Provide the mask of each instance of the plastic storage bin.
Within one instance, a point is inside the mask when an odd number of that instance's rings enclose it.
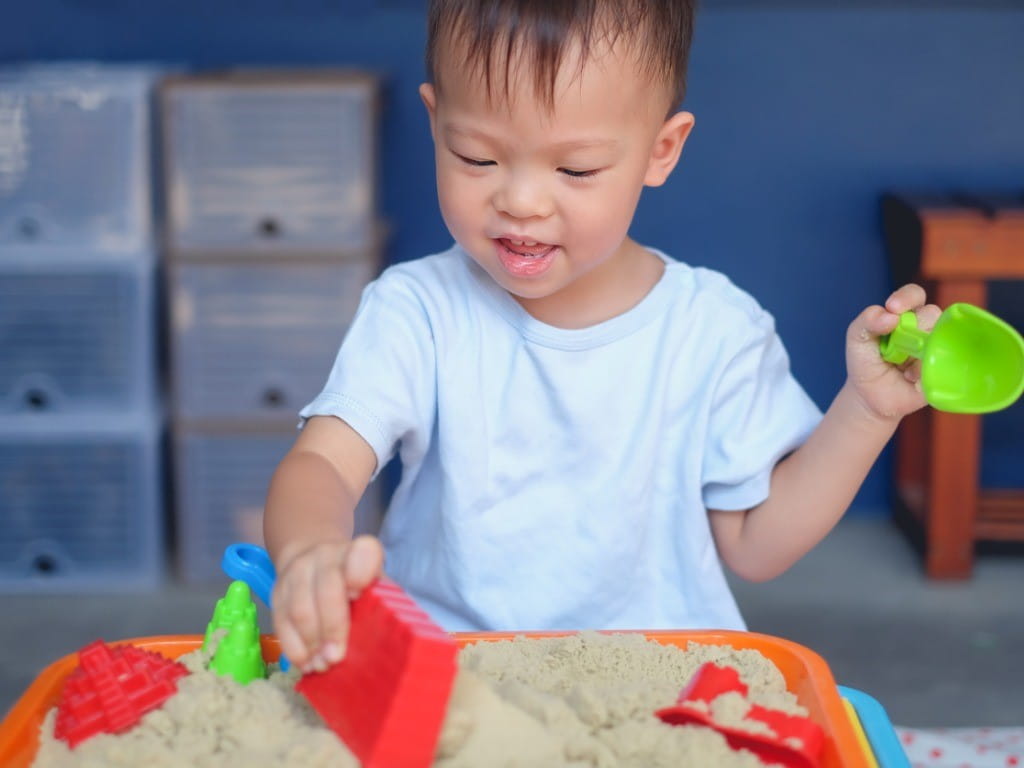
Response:
[[[96,409],[150,408],[155,395],[157,320],[155,302],[155,269],[140,258],[136,264],[94,264],[18,266],[0,262],[0,394],[0,414],[23,412],[67,412]]]
[[[752,648],[761,652],[777,665],[785,678],[787,686],[809,710],[809,716],[823,727],[826,736],[819,768],[869,768],[869,760],[863,753],[828,666],[820,656],[805,647],[784,639],[753,633],[718,631],[654,631],[643,633],[653,640],[686,648],[689,642],[727,644],[739,649]],[[46,712],[58,702],[64,679],[75,669],[78,660],[74,653],[58,660],[42,671],[0,726],[0,763],[7,768],[28,768],[38,747],[38,730]],[[175,636],[140,638],[124,642],[174,658],[201,647],[202,635]],[[490,641],[511,638],[511,634],[498,633],[456,634],[455,639],[461,647],[471,642]],[[266,635],[262,639],[264,657],[275,660],[280,651],[276,638]],[[525,633],[529,636],[549,636],[542,633]]]
[[[255,73],[168,78],[161,89],[168,213],[168,252],[173,256],[188,254],[202,259],[218,253],[282,256],[294,253],[368,249],[376,243],[375,204],[377,81],[368,75],[323,72],[305,74]]]
[[[0,259],[13,258],[36,261],[55,258],[91,260],[151,256],[153,247],[151,187],[151,95],[158,71],[149,68],[107,65],[37,64],[0,68]]]
[[[274,470],[294,441],[299,432],[293,426],[277,432],[243,431],[204,431],[177,429],[175,437],[177,505],[176,528],[179,558],[179,575],[183,581],[197,583],[223,581],[221,562],[226,546],[236,542],[263,544],[262,531],[263,508],[269,483]],[[382,512],[382,494],[379,481],[371,484],[356,510],[356,533],[376,532]]]
[[[294,414],[321,391],[350,320],[357,309],[362,290],[379,271],[376,260],[366,259],[286,264],[255,263],[244,266],[180,263],[172,265],[172,373],[176,418],[191,421],[232,418],[238,420],[294,418]]]
[[[120,415],[108,416],[11,415],[0,417],[0,518],[4,523],[0,542],[0,591],[27,592],[107,590],[135,590],[155,586],[162,579],[163,545],[161,510],[160,426],[155,414],[142,418]]]

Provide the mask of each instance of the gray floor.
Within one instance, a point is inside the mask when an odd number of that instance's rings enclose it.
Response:
[[[984,555],[979,558],[974,576],[969,582],[937,583],[924,579],[917,556],[900,533],[884,520],[846,520],[815,550],[782,577],[770,583],[734,585],[751,630],[777,635],[807,645],[825,658],[838,682],[870,693],[882,702],[895,724],[917,726],[1024,726],[1024,666],[1017,654],[1024,648],[1024,555]],[[25,597],[0,594],[0,712],[5,712],[47,663],[99,637],[110,640],[137,636],[203,632],[221,586],[201,589],[172,586],[157,594]]]
[[[817,651],[826,659],[837,681],[875,696],[885,707],[895,724],[918,727],[973,726],[1024,726],[1024,666],[1019,655],[1024,649],[1024,554],[979,554],[971,581],[937,582],[925,578],[919,557],[897,529],[884,520],[850,520],[842,523],[825,541],[780,578],[765,584],[733,584],[750,629],[789,638]]]

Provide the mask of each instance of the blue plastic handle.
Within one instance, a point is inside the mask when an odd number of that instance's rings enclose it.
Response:
[[[245,582],[268,608],[271,607],[271,593],[276,577],[276,570],[266,550],[258,545],[247,543],[234,543],[226,548],[221,562],[222,569],[229,578]]]
[[[268,608],[271,608],[271,595],[276,576],[276,570],[270,557],[265,549],[257,545],[249,543],[236,543],[228,546],[225,550],[221,564],[222,569],[229,578],[244,582]],[[279,660],[282,671],[290,667],[288,660],[282,655]]]
[[[884,708],[876,699],[859,690],[839,685],[837,690],[853,706],[880,768],[910,768],[910,763],[894,728]]]

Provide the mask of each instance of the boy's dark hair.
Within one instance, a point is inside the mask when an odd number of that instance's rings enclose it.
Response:
[[[439,46],[446,43],[459,50],[460,61],[482,73],[489,96],[493,94],[492,71],[496,62],[504,68],[504,93],[508,95],[512,55],[520,56],[532,67],[536,91],[549,108],[553,106],[555,81],[568,42],[575,39],[580,42],[582,53],[579,63],[581,69],[596,40],[624,37],[637,45],[635,52],[642,71],[669,84],[671,99],[669,113],[680,104],[685,93],[687,64],[692,35],[695,0],[431,0],[428,13],[428,33],[426,63],[428,78],[440,89],[437,68]]]

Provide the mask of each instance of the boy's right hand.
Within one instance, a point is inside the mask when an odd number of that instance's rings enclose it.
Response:
[[[347,643],[349,624],[349,601],[354,599],[382,574],[383,551],[379,541],[371,536],[360,536],[350,541],[326,540],[298,546],[290,551],[283,551],[272,596],[274,630],[281,644],[282,652],[303,672],[322,671],[343,658]]]

